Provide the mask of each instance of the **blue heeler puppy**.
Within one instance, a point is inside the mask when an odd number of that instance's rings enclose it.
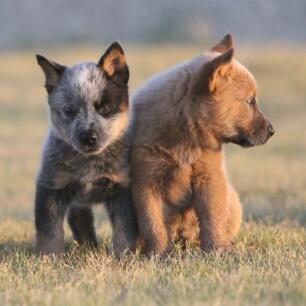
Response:
[[[123,49],[118,42],[114,42],[107,50],[97,64],[89,62],[83,63],[70,67],[65,67],[49,60],[37,54],[37,60],[45,75],[51,123],[46,143],[44,147],[41,168],[37,179],[35,209],[36,241],[36,251],[40,254],[60,254],[63,250],[64,242],[63,221],[66,211],[68,211],[68,220],[75,239],[78,243],[98,246],[94,228],[91,204],[105,202],[113,229],[113,249],[116,255],[121,255],[126,249],[133,250],[135,246],[137,226],[129,188],[128,153],[128,142],[127,129],[129,118],[128,86],[129,72]]]

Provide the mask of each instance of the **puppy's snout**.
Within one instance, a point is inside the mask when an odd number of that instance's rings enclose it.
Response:
[[[89,130],[83,131],[79,134],[79,140],[81,144],[81,145],[90,147],[94,147],[97,143],[98,139],[98,135],[94,130],[90,129]]]
[[[273,127],[271,123],[269,123],[267,128],[268,130],[269,137],[273,136],[275,132]]]

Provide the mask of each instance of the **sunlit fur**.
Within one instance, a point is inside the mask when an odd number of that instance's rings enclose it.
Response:
[[[270,123],[261,113],[257,104],[252,107],[247,100],[256,95],[256,83],[250,72],[233,58],[233,38],[229,35],[221,42],[222,46],[215,46],[213,50],[159,74],[148,81],[138,90],[133,98],[133,140],[131,158],[131,173],[133,196],[138,219],[139,230],[143,243],[144,253],[168,254],[172,248],[172,242],[177,236],[170,227],[180,228],[182,233],[190,233],[193,241],[199,238],[201,248],[206,251],[218,249],[228,249],[240,226],[242,213],[239,197],[228,181],[224,164],[223,151],[223,143],[232,142],[245,146],[263,144],[271,135]],[[199,227],[195,226],[194,217],[199,223]],[[183,224],[192,225],[189,230]],[[221,49],[223,53],[216,52]]]

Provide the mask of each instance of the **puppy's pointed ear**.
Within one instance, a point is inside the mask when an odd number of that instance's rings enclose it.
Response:
[[[232,48],[234,48],[234,37],[230,34],[226,34],[223,39],[217,44],[212,48],[211,47],[211,51],[222,53],[223,53]]]
[[[66,68],[66,67],[49,60],[44,57],[40,55],[36,55],[37,62],[41,68],[44,73],[45,77],[45,86],[48,93],[49,94],[51,93],[53,89],[57,86],[62,75]]]
[[[234,50],[232,48],[208,62],[204,63],[200,68],[192,84],[191,89],[193,94],[198,95],[210,94],[214,93],[217,89],[219,82],[225,79],[230,74],[231,66],[234,54]]]
[[[123,49],[119,43],[120,42],[113,42],[99,60],[98,65],[107,75],[110,78],[114,81],[119,84],[126,85],[129,79],[129,70],[126,61],[125,55]]]

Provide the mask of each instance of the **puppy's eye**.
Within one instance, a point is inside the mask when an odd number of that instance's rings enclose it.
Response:
[[[101,104],[96,104],[96,106],[95,106],[97,111],[100,115],[106,117],[104,116],[108,116],[111,113],[112,109],[111,104],[108,102],[104,102]]]
[[[106,116],[110,114],[111,110],[111,106],[110,103],[103,103],[103,104],[100,109],[100,112],[102,116]]]
[[[101,108],[104,113],[109,113],[111,109],[111,107],[110,103],[105,103],[101,106],[103,107]]]
[[[104,90],[102,93],[100,100],[96,101],[95,106],[96,111],[102,116],[105,117],[109,117],[114,111],[114,104],[108,91],[109,90]]]
[[[250,97],[250,98],[246,100],[247,104],[248,104],[252,107],[255,107],[256,103],[256,99],[253,95],[253,97]]]
[[[64,115],[69,118],[72,118],[76,116],[77,112],[75,109],[69,108],[67,108],[63,110]]]

